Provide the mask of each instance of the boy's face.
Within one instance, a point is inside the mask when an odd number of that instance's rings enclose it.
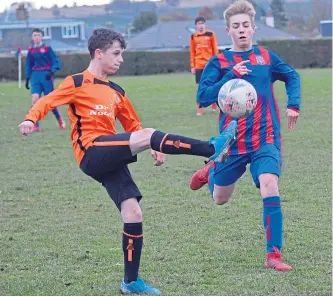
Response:
[[[123,60],[122,54],[124,50],[121,46],[120,42],[117,40],[113,42],[112,46],[105,51],[104,52],[98,48],[95,52],[95,59],[98,59],[101,67],[104,73],[109,74],[113,74],[117,72]]]
[[[254,33],[254,25],[252,24],[250,16],[246,14],[238,14],[238,15],[231,16],[229,22],[229,26],[226,30],[231,37],[234,45],[239,48],[243,49],[244,48],[245,49],[251,46]]]
[[[38,32],[33,32],[32,35],[32,40],[34,43],[35,44],[40,44],[42,41],[43,36],[42,33]]]
[[[199,21],[198,23],[197,21],[196,28],[198,32],[202,32],[205,31],[206,27],[206,23],[202,21]]]

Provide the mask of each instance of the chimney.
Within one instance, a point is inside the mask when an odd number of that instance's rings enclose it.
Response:
[[[265,21],[266,25],[270,27],[274,27],[274,18],[272,12],[273,11],[269,8],[266,13]]]

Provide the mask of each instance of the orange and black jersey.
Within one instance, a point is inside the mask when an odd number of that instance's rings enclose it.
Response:
[[[42,119],[51,110],[58,106],[68,104],[68,112],[71,129],[71,137],[75,156],[79,165],[88,147],[92,145],[94,140],[99,136],[116,134],[115,120],[118,119],[126,132],[134,132],[142,129],[140,121],[130,101],[121,87],[103,77],[95,76],[86,69],[83,73],[72,75],[65,78],[58,88],[48,95],[41,98],[30,110],[24,120],[29,120],[35,123]]]
[[[190,41],[190,58],[191,68],[200,69],[198,70],[204,69],[206,64],[214,55],[218,54],[218,46],[215,33],[207,30],[202,33],[196,32],[192,34]]]

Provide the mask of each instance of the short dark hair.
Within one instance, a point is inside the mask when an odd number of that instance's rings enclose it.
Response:
[[[42,29],[38,28],[34,28],[32,31],[32,33],[36,32],[37,33],[41,33],[43,37],[44,35],[44,33]]]
[[[200,16],[196,18],[195,21],[195,26],[198,22],[202,22],[206,23],[206,21],[205,17],[201,16]]]
[[[95,30],[94,30],[91,36],[88,41],[88,48],[90,55],[91,58],[93,59],[95,55],[95,50],[97,49],[101,49],[102,51],[106,51],[107,49],[111,47],[114,41],[119,41],[122,48],[124,49],[126,48],[126,44],[124,38],[121,34],[110,29],[100,28]]]

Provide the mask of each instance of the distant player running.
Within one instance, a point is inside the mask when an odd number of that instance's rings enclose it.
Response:
[[[42,94],[46,95],[54,90],[54,85],[53,76],[56,71],[61,69],[61,65],[59,60],[52,48],[48,45],[42,42],[43,36],[43,30],[36,28],[32,32],[32,40],[34,45],[28,48],[28,52],[26,60],[26,82],[25,86],[27,90],[31,88],[32,100],[32,104],[35,104]],[[60,129],[65,129],[66,127],[65,123],[58,109],[54,108],[52,111],[56,118],[58,122]],[[39,132],[40,128],[39,122],[36,121],[34,131]],[[30,87],[28,86],[30,81]]]
[[[195,76],[195,80],[196,84],[199,84],[203,70],[206,64],[212,57],[218,53],[218,45],[214,31],[206,30],[206,20],[203,16],[195,18],[196,32],[192,34],[190,41],[190,57],[191,71]],[[197,102],[198,107],[197,112],[198,116],[202,115],[203,111],[203,107]],[[211,106],[212,110],[215,111],[216,109],[216,104],[214,101]]]
[[[226,162],[217,164],[211,161],[203,168],[194,174],[190,183],[191,189],[197,190],[207,183],[211,194],[217,204],[223,204],[229,201],[235,188],[236,183],[246,170],[246,165],[250,163],[250,169],[255,185],[260,189],[260,193],[263,200],[263,222],[266,233],[266,258],[265,267],[283,271],[292,269],[292,267],[282,262],[281,255],[283,236],[283,221],[278,183],[281,172],[281,141],[279,108],[273,92],[273,83],[278,80],[285,82],[288,99],[286,112],[288,119],[288,126],[290,130],[294,129],[299,114],[300,104],[300,78],[298,73],[273,52],[262,47],[253,46],[252,42],[254,31],[255,9],[249,1],[239,0],[230,5],[223,14],[227,27],[227,31],[232,40],[232,48],[224,51],[210,60],[206,66],[198,89],[197,98],[199,103],[205,107],[217,101],[218,92],[224,83],[235,78],[241,78],[246,80],[254,86],[258,95],[258,103],[254,111],[249,117],[238,120],[238,126],[237,141],[229,148],[229,156]],[[232,119],[221,112],[219,126],[221,133]]]
[[[42,119],[51,110],[57,106],[69,104],[68,112],[71,125],[71,135],[74,152],[78,163],[82,171],[102,184],[120,211],[124,223],[122,240],[123,246],[125,275],[121,285],[121,292],[127,294],[135,293],[146,294],[160,294],[160,292],[142,280],[138,275],[143,240],[142,221],[142,213],[139,203],[142,196],[131,176],[127,164],[137,161],[137,154],[148,149],[152,149],[152,156],[156,161],[155,165],[164,164],[165,154],[186,154],[207,157],[218,162],[222,159],[225,150],[235,138],[237,123],[233,120],[222,134],[208,141],[202,141],[182,136],[164,133],[151,128],[143,128],[133,107],[124,90],[113,82],[107,80],[106,76],[117,72],[123,60],[122,55],[125,45],[125,41],[122,35],[107,29],[97,29],[89,39],[88,44],[91,60],[89,67],[83,72],[75,75],[68,76],[55,91],[41,99],[33,106],[19,127],[23,135],[31,133],[35,123]],[[115,118],[118,118],[127,133],[117,134],[115,126]]]

